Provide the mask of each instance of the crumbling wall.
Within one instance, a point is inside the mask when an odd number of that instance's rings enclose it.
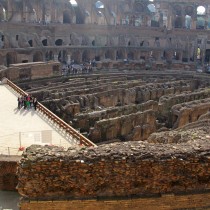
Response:
[[[134,142],[118,143],[100,146],[96,148],[82,148],[78,150],[71,148],[67,151],[61,148],[46,146],[30,146],[23,155],[18,168],[18,192],[24,197],[30,199],[40,199],[85,198],[91,198],[99,196],[118,196],[147,195],[163,193],[185,193],[195,191],[204,191],[210,188],[210,160],[209,156],[210,152],[210,145],[208,137],[204,139],[197,139],[197,141],[191,141],[174,145],[175,144],[152,144],[145,142]]]

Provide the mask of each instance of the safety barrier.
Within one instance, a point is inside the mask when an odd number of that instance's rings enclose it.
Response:
[[[90,146],[96,147],[96,145],[69,125],[61,119],[48,109],[40,103],[38,101],[37,108],[39,110],[49,118],[55,122],[55,123],[59,125],[59,127],[65,130],[66,132],[67,133],[80,142],[80,144],[85,146],[92,147]],[[5,77],[2,81],[2,82],[7,84],[14,90],[18,93],[23,96],[28,94],[8,79],[6,78]]]

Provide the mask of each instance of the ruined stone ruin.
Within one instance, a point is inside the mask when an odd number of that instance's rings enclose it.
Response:
[[[188,73],[170,73],[164,72],[164,75],[148,72],[142,73],[119,73],[84,76],[73,78],[61,78],[54,81],[50,80],[33,82],[22,85],[31,94],[37,97],[40,102],[65,121],[87,137],[96,144],[101,143],[147,140],[152,133],[162,131],[173,130],[198,121],[208,114],[210,107],[210,101],[209,80],[200,78],[199,75],[193,77]]]
[[[210,6],[208,0],[183,1],[147,0],[118,0],[114,1],[106,0],[102,1],[86,0],[63,0],[57,1],[45,0],[31,1],[21,0],[17,1],[3,0],[0,3],[0,65],[8,67],[12,64],[20,63],[50,61],[60,62],[69,64],[96,61],[96,65],[99,69],[114,68],[121,68],[124,63],[133,63],[126,68],[146,69],[195,69],[208,63],[210,56],[210,39],[208,30],[210,27]]]
[[[87,76],[80,76],[73,78],[58,78],[49,80],[24,83],[19,84],[31,94],[37,97],[40,102],[99,146],[95,148],[70,148],[66,151],[62,148],[46,146],[32,146],[26,150],[20,162],[18,172],[19,179],[18,190],[22,196],[31,200],[40,200],[81,199],[93,199],[104,197],[111,199],[121,197],[125,199],[129,196],[149,196],[170,193],[177,197],[180,193],[190,194],[199,192],[206,193],[197,205],[204,207],[208,205],[203,199],[207,200],[210,184],[209,162],[210,140],[210,93],[209,89],[210,78],[204,74],[203,75],[173,71],[157,72],[140,72],[100,74],[95,74]],[[34,205],[34,209],[46,204],[39,201]],[[29,206],[27,199],[21,203],[25,208]],[[76,203],[75,209],[81,207],[80,202]],[[194,205],[185,203],[188,208]],[[180,200],[180,208],[184,205]],[[105,208],[102,204],[101,208]]]
[[[207,209],[210,205],[210,88],[210,78],[208,74],[210,58],[210,0],[167,1],[163,0],[105,0],[101,1],[93,0],[29,0],[0,0],[0,78],[7,77],[28,93],[33,95],[46,107],[98,146],[88,148],[83,145],[66,150],[62,147],[33,145],[26,149],[18,165],[18,191],[22,197],[20,204],[21,209],[48,209],[52,210],[63,209],[107,210],[114,209],[138,209],[141,205],[148,209],[174,209]],[[81,64],[91,66],[94,70],[85,74],[62,74],[63,67]],[[100,202],[106,198],[109,202]]]

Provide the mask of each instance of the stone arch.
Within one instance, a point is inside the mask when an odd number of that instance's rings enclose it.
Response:
[[[53,60],[54,59],[54,55],[52,51],[47,51],[45,54],[45,60],[48,61]]]
[[[182,7],[179,5],[175,5],[174,8],[173,7],[175,17],[174,18],[174,27],[177,28],[182,28],[183,27],[182,16]]]
[[[8,66],[11,64],[15,64],[17,60],[17,56],[15,52],[10,52],[6,54],[6,66],[10,67]]]
[[[66,63],[67,61],[67,51],[65,50],[61,50],[58,55],[58,61],[62,63]]]
[[[73,58],[71,59],[75,61],[73,62],[78,64],[81,63],[81,54],[79,50],[73,52],[71,58]]]
[[[33,40],[31,38],[28,42],[31,48],[32,46],[33,48]]]
[[[63,44],[63,40],[62,39],[58,39],[55,41],[55,45],[58,46],[62,46]]]
[[[116,59],[124,59],[125,58],[125,54],[124,50],[119,49],[118,51],[117,49],[116,55]]]
[[[97,1],[95,4],[96,9],[104,9],[105,7],[104,3],[100,1]]]
[[[205,23],[205,18],[201,16],[199,17],[197,17],[196,29],[205,29],[205,25],[206,21]]]
[[[44,38],[42,41],[42,45],[44,46],[48,46],[48,42],[47,38]]]
[[[146,10],[145,9],[143,4],[139,2],[135,2],[134,7],[134,12],[142,13]]]
[[[88,50],[84,50],[82,54],[82,61],[85,62],[89,62],[91,59],[90,52],[89,54]]]
[[[0,21],[6,21],[7,19],[7,12],[5,7],[3,6],[5,5],[0,4]]]
[[[43,56],[42,52],[38,51],[34,53],[33,58],[33,62],[36,62],[43,61]]]
[[[194,15],[194,7],[192,6],[187,6],[184,11],[185,11],[185,28],[190,29],[191,29],[192,22],[192,18]]]
[[[75,23],[78,24],[84,24],[85,22],[85,17],[86,15],[84,10],[80,7],[75,7],[74,10],[75,14],[74,18],[75,16]]]
[[[130,51],[128,52],[127,53],[127,59],[130,60],[134,60],[134,56],[135,58],[134,53],[135,52]]]
[[[210,49],[206,49],[205,56],[205,62],[208,63],[210,62]]]
[[[68,24],[72,23],[70,12],[69,10],[64,10],[63,13],[63,23],[66,24],[64,23]]]
[[[115,60],[115,58],[114,51],[112,50],[107,50],[105,53],[105,59],[108,59]]]

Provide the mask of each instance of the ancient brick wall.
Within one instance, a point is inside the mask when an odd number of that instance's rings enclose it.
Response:
[[[0,160],[0,190],[5,190],[12,191],[16,190],[16,187],[18,182],[16,174],[17,168],[17,163],[20,158],[12,158],[12,159],[7,157],[5,158],[1,157]]]
[[[13,81],[14,80],[27,80],[41,78],[56,76],[62,75],[61,74],[60,63],[56,62],[46,63],[42,62],[38,62],[36,63],[28,63],[12,64],[10,68],[7,69],[0,72],[0,77],[4,77],[5,76],[9,79]]]
[[[209,156],[210,148],[209,139],[205,138],[178,144],[152,144],[145,142],[134,142],[118,143],[100,146],[96,148],[82,148],[78,150],[75,148],[70,148],[67,152],[61,148],[46,146],[31,146],[24,154],[20,162],[18,172],[19,181],[18,186],[18,190],[20,194],[31,199],[43,199],[82,198],[88,198],[118,196],[145,195],[168,193],[190,193],[193,191],[205,191],[209,189],[210,185],[210,160]]]

